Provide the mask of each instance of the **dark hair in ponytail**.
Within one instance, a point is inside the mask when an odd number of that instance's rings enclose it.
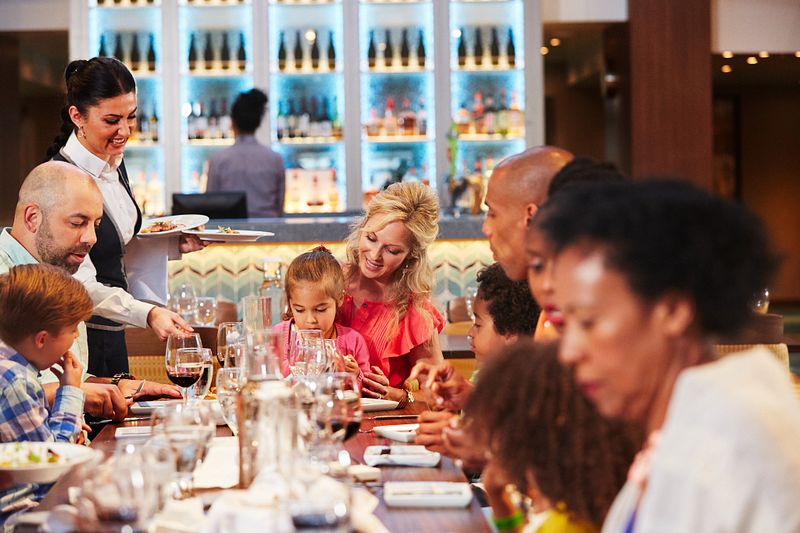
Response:
[[[234,102],[231,112],[232,120],[239,132],[246,134],[252,134],[259,127],[266,109],[268,98],[266,94],[262,91],[255,88],[249,91],[241,93]]]
[[[130,93],[136,90],[136,85],[134,77],[125,65],[117,59],[109,57],[95,57],[88,60],[77,60],[70,62],[65,71],[65,78],[67,94],[66,105],[61,112],[62,125],[60,131],[47,151],[47,160],[51,159],[65,144],[70,135],[76,128],[69,115],[68,109],[74,105],[82,115],[86,114],[89,107],[95,106],[102,100]]]

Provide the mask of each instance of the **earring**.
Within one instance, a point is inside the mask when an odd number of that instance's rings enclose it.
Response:
[[[86,139],[86,134],[85,130],[83,126],[80,126],[79,131],[80,131],[80,135],[85,139]]]

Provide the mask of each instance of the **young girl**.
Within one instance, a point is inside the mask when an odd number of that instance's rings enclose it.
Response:
[[[369,354],[366,343],[360,333],[348,327],[335,323],[337,308],[341,305],[344,294],[344,278],[341,265],[324,245],[296,257],[289,266],[285,281],[285,287],[288,305],[287,319],[274,327],[283,335],[287,349],[291,330],[317,329],[321,331],[323,339],[334,339],[339,353],[343,356],[342,369],[358,376],[359,385],[365,371],[370,371]],[[284,356],[281,365],[284,376],[289,375],[288,362]]]

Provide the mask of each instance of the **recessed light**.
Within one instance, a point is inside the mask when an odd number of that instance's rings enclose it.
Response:
[[[767,58],[769,57],[769,53],[766,51],[760,51],[757,55],[761,58]]]
[[[732,51],[723,51],[722,53],[722,57],[728,59],[733,58],[733,54],[734,55]]]
[[[559,38],[555,37],[553,38],[551,38],[549,42],[552,47],[556,47],[560,45],[561,44],[561,40]]]
[[[751,56],[746,59],[747,64],[754,65],[758,63],[758,59],[754,56]]]
[[[721,71],[724,73],[730,73],[732,70],[731,66],[726,64],[721,66]]]
[[[794,57],[800,58],[800,51],[796,51],[794,55],[796,56]]]
[[[541,55],[547,55],[549,52],[549,48],[545,46],[540,47],[540,51]]]

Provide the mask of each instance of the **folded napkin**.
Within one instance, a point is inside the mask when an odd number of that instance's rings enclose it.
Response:
[[[419,427],[419,423],[415,423],[411,424],[402,424],[375,426],[373,429],[375,433],[385,438],[401,442],[414,442],[416,436],[416,432]]]
[[[472,499],[472,492],[469,483],[449,482],[422,482],[398,481],[384,483],[384,500],[389,507],[424,507],[428,508],[445,507],[466,507]]]
[[[427,450],[424,446],[418,445],[398,445],[394,446],[370,446],[365,449],[364,456],[364,462],[370,466],[386,465],[395,466],[403,466],[434,467],[439,464],[441,457],[439,453]]]
[[[196,489],[217,488],[228,488],[235,487],[239,482],[239,454],[237,437],[215,437],[211,442],[204,461],[196,470],[194,474],[194,485]]]

